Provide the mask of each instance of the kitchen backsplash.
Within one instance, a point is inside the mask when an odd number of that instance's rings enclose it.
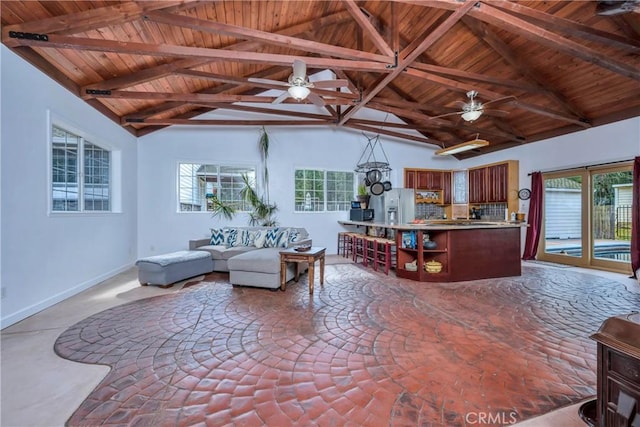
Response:
[[[500,221],[505,220],[505,210],[507,207],[507,203],[495,203],[493,204],[485,204],[477,205],[481,210],[481,219],[485,220]]]
[[[436,204],[418,203],[415,209],[415,215],[416,219],[442,219],[444,215],[445,211],[444,207]]]

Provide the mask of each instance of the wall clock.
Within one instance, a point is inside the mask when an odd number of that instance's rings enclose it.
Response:
[[[523,200],[527,200],[529,199],[531,195],[531,191],[529,189],[525,188],[519,190],[518,195],[519,199]]]

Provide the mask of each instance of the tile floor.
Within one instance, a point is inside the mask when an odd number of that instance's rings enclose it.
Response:
[[[105,366],[75,363],[59,357],[52,351],[57,338],[73,325],[91,315],[127,302],[164,294],[179,295],[184,283],[177,284],[167,290],[154,287],[139,287],[136,278],[136,271],[132,269],[2,331],[1,338],[1,425],[7,427],[62,426],[109,373],[109,368]],[[517,425],[532,427],[550,426],[584,426],[577,416],[577,405],[573,404],[539,417],[529,419]],[[640,295],[640,288],[636,282],[621,275],[590,270],[562,269],[525,263],[533,268],[544,269],[554,277],[553,270],[583,272],[619,282],[630,292]],[[337,292],[331,300],[334,305],[350,297],[349,292]],[[407,396],[409,403],[400,408],[406,411],[411,408],[411,396]],[[407,319],[400,316],[396,319],[401,326]],[[294,296],[295,285],[288,288],[287,292]],[[489,313],[478,313],[478,322]],[[402,425],[398,422],[408,419],[397,417],[395,425]],[[298,325],[298,332],[304,334],[303,325]],[[316,298],[321,298],[322,290],[316,291]],[[492,326],[501,326],[494,317]],[[592,361],[588,361],[586,368],[592,369]],[[392,425],[388,420],[377,425]],[[384,275],[380,275],[381,281],[389,280]],[[363,336],[363,344],[368,345],[367,338]],[[618,294],[614,292],[609,296],[614,299]],[[297,393],[303,392],[303,388],[298,388]],[[448,311],[448,317],[456,314]],[[514,288],[515,294],[522,291]],[[444,302],[450,296],[444,295]],[[333,261],[343,261],[336,257]],[[471,301],[463,301],[463,306]],[[367,319],[359,319],[366,323]]]

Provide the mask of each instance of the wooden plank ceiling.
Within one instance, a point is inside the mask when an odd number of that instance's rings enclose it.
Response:
[[[636,1],[505,1],[499,0],[345,1],[5,1],[1,2],[2,43],[138,137],[168,126],[191,125],[275,126],[280,125],[342,126],[440,147],[451,146],[478,136],[491,142],[487,147],[457,155],[463,158],[545,139],[640,115],[640,4]],[[343,88],[311,88],[311,95],[300,103],[289,96],[281,105],[271,104],[280,92],[264,92],[270,89],[287,90],[276,82],[287,82],[295,59],[305,62],[308,74],[330,69]],[[469,91],[478,91],[475,100],[486,105],[480,118],[470,123],[460,117]],[[255,113],[246,116],[260,119],[197,118],[204,113],[220,109]],[[360,119],[363,106],[399,118],[403,121]]]

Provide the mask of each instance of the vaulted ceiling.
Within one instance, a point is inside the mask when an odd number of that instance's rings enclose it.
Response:
[[[640,4],[636,1],[511,1],[495,0],[353,1],[4,1],[0,3],[3,44],[138,137],[168,126],[340,126],[445,148],[478,136],[491,142],[489,146],[458,155],[462,158],[529,143],[640,115]],[[280,92],[288,88],[277,82],[287,82],[295,59],[305,62],[308,74],[329,69],[343,88],[311,88],[311,96],[299,102],[289,97],[279,105],[272,104]],[[484,113],[474,122],[463,121],[460,113],[469,91],[478,91],[475,100],[484,104]],[[400,118],[404,123],[359,118],[364,107]],[[253,119],[231,119],[227,116],[199,118],[203,113],[228,110],[248,112]]]

